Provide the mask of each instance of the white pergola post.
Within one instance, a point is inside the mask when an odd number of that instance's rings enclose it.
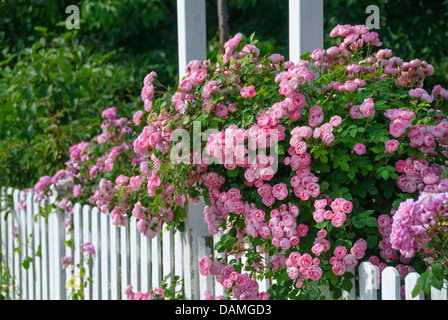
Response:
[[[178,20],[179,72],[180,81],[186,74],[185,69],[188,63],[192,60],[206,60],[206,5],[205,0],[177,0]],[[189,266],[190,272],[184,273],[185,293],[186,300],[200,300],[202,294],[199,289],[198,246],[198,242],[201,236],[209,235],[207,226],[203,219],[203,212],[205,205],[202,199],[198,205],[194,205],[190,202],[187,206],[187,218],[185,222],[186,231],[182,236],[186,244],[184,248],[184,263]]]
[[[296,62],[300,61],[300,56],[306,52],[312,52],[316,49],[324,49],[324,9],[323,0],[289,0],[289,60]]]
[[[205,0],[177,0],[178,37],[179,65],[179,78],[182,79],[185,75],[185,69],[187,64],[192,60],[206,60],[206,5]]]

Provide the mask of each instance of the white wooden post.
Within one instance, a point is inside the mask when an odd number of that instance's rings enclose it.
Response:
[[[179,72],[179,78],[182,79],[185,75],[185,69],[188,63],[192,60],[206,60],[206,8],[205,0],[177,0],[178,27]],[[207,227],[203,219],[203,213],[204,203],[202,200],[200,205],[196,206],[189,204],[186,222],[186,247],[184,247],[184,263],[191,268],[190,272],[185,272],[184,277],[186,299],[199,300],[198,257],[198,236],[208,235]]]
[[[381,293],[382,293],[381,298],[383,300],[401,300],[401,295],[400,276],[396,268],[392,267],[386,267],[382,272],[382,279],[381,284],[382,282]]]
[[[290,60],[296,62],[300,61],[300,56],[306,52],[312,52],[316,49],[324,49],[324,9],[323,0],[289,0],[289,32]]]
[[[190,61],[195,59],[202,60],[206,60],[206,7],[205,0],[177,0],[178,36],[179,66],[179,79],[182,79],[185,75],[185,68]]]

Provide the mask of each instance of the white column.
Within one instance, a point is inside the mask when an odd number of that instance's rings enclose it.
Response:
[[[323,0],[289,0],[289,31],[290,53],[289,60],[296,62],[300,61],[300,56],[306,52],[312,52],[316,49],[324,49],[324,9]]]
[[[187,64],[192,60],[206,60],[206,7],[205,0],[177,0],[178,26],[178,40],[179,62],[179,78],[182,79],[185,75],[185,69]]]

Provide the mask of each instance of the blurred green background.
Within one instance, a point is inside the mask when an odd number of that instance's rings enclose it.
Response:
[[[134,111],[141,107],[140,93],[144,76],[154,69],[159,75],[158,80],[168,88],[177,83],[177,43],[176,0],[87,0],[83,1],[39,0],[0,0],[0,185],[21,188],[31,187],[43,175],[52,175],[63,166],[68,157],[68,147],[80,141],[88,141],[100,132],[101,110],[108,107],[117,107],[120,116],[131,117]],[[334,40],[327,36],[336,24],[365,24],[368,15],[365,11],[368,5],[378,5],[381,17],[381,29],[377,30],[384,45],[406,61],[418,58],[434,65],[437,74],[427,80],[425,86],[429,91],[437,83],[448,89],[448,27],[448,0],[429,1],[417,0],[347,0],[325,0],[325,47],[332,45]],[[240,31],[248,37],[255,31],[262,53],[279,53],[288,56],[288,0],[228,0],[230,36]],[[219,52],[217,0],[207,0],[207,24],[208,56],[213,60]],[[79,30],[69,30],[65,27],[66,7],[74,4],[80,8],[81,23]]]

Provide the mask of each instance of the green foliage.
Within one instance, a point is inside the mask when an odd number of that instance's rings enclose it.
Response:
[[[30,187],[40,176],[53,174],[60,169],[67,159],[69,147],[77,142],[88,139],[98,133],[101,109],[111,105],[120,104],[120,108],[130,113],[133,105],[125,100],[131,100],[127,87],[132,80],[127,80],[126,71],[108,62],[114,51],[106,55],[93,53],[91,48],[86,48],[77,41],[76,33],[68,32],[53,38],[43,29],[44,35],[30,47],[19,53],[10,53],[5,50],[1,53],[5,59],[0,66],[2,76],[0,80],[0,167],[2,174],[0,180],[1,185],[21,188]]]

